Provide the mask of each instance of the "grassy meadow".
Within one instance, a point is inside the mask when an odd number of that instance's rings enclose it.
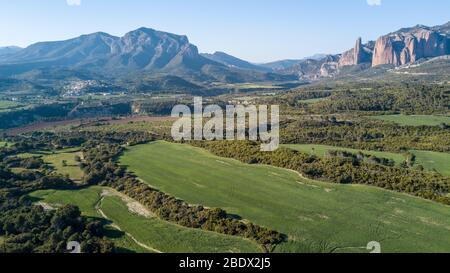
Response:
[[[82,155],[79,148],[69,148],[71,149],[58,150],[54,152],[44,151],[40,151],[32,153],[23,153],[18,155],[18,157],[23,158],[27,158],[36,157],[40,158],[47,164],[51,166],[54,170],[56,172],[63,175],[68,175],[72,180],[77,181],[81,181],[84,176],[83,170],[79,167],[79,163],[75,159],[78,155],[81,159]]]
[[[318,156],[321,157],[325,157],[329,151],[335,150],[342,151],[350,152],[355,154],[361,152],[364,154],[371,155],[381,158],[385,158],[394,160],[398,164],[402,163],[406,159],[404,155],[396,153],[385,152],[371,151],[362,150],[347,148],[338,147],[326,145],[304,144],[289,144],[281,146],[283,147],[299,151],[300,152]]]
[[[281,147],[283,147],[291,149],[305,153],[322,157],[326,156],[328,151],[334,150],[345,151],[352,153],[356,153],[361,152],[365,154],[372,155],[383,158],[393,159],[397,164],[399,164],[406,160],[405,155],[397,153],[370,151],[324,145],[306,144],[288,144]],[[415,166],[422,165],[426,170],[431,171],[436,171],[445,176],[450,176],[450,154],[448,153],[435,152],[425,151],[411,150],[410,152],[416,156]]]
[[[416,157],[416,164],[422,165],[425,169],[430,170],[434,169],[441,174],[446,176],[450,176],[450,153],[444,153],[425,151],[419,151],[415,150],[411,151]]]
[[[102,196],[103,191],[113,191],[110,189],[99,187],[91,187],[86,189],[73,191],[68,191],[50,190],[33,192],[30,196],[41,202],[55,206],[63,204],[70,204],[79,206],[84,216],[105,219],[105,215],[110,222],[111,233],[110,237],[121,249],[137,252],[188,252],[203,253],[218,252],[222,253],[233,252],[261,252],[262,250],[254,243],[239,237],[228,236],[196,229],[185,228],[153,217],[143,216],[131,211],[130,204],[121,197],[109,194]],[[120,228],[121,232],[116,228]]]
[[[10,109],[11,108],[15,108],[21,106],[21,104],[17,102],[2,100],[0,100],[0,111],[5,111]]]
[[[76,181],[80,181],[83,179],[84,173],[80,167],[79,168],[79,163],[75,159],[76,156],[80,157],[82,156],[81,152],[70,151],[64,152],[59,152],[52,154],[44,155],[42,158],[46,163],[52,166],[55,170],[57,172],[64,175],[68,175],[72,180]]]
[[[4,141],[0,141],[0,148],[10,145],[9,143]]]
[[[378,116],[371,117],[376,119],[388,122],[392,122],[404,126],[438,126],[444,123],[445,124],[450,125],[450,116],[442,116],[422,115],[384,115]]]
[[[304,179],[294,172],[269,166],[247,165],[234,160],[217,157],[204,150],[185,145],[162,142],[156,142],[129,148],[120,159],[120,163],[133,172],[150,185],[193,204],[200,204],[210,207],[220,207],[231,213],[260,225],[272,228],[287,235],[290,240],[276,248],[277,252],[366,252],[365,247],[369,241],[380,241],[384,252],[450,252],[450,209],[446,206],[401,194],[361,185],[338,185]]]
[[[180,253],[229,253],[252,252],[261,252],[262,250],[254,243],[248,240],[238,237],[229,236],[202,230],[185,228],[156,218],[148,218],[130,213],[125,203],[118,197],[111,197],[102,201],[102,209],[107,216],[115,223],[134,236],[137,240],[149,245],[161,252]]]

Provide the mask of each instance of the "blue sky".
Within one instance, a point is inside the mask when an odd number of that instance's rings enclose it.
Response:
[[[418,24],[433,25],[442,24],[450,21],[450,0],[444,0],[243,0],[59,0],[0,0],[0,46],[14,45],[25,46],[38,41],[59,40],[94,32],[101,31],[120,36],[129,31],[144,26],[174,33],[187,35],[192,43],[198,46],[201,52],[223,51],[254,62],[263,62],[291,58],[299,58],[318,53],[338,53],[352,47],[357,37],[361,36],[365,41],[404,27]]]

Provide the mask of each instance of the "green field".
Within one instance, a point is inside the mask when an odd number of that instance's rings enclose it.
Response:
[[[0,141],[0,148],[4,147],[11,144],[7,143],[9,142]]]
[[[140,216],[130,214],[126,205],[119,197],[105,199],[102,203],[102,208],[107,216],[120,226],[126,227],[127,232],[131,233],[137,240],[147,243],[161,252],[192,253],[218,253],[262,252],[262,250],[254,243],[239,237],[228,236],[197,229],[189,229],[154,218],[147,218]]]
[[[384,115],[380,116],[375,116],[370,118],[372,118],[388,122],[392,122],[404,126],[436,126],[440,125],[444,123],[450,126],[450,117],[446,116],[419,115]]]
[[[448,153],[444,153],[425,151],[419,151],[415,150],[411,152],[416,155],[416,164],[421,165],[426,169],[431,170],[435,169],[436,170],[441,174],[446,176],[450,176],[450,154]]]
[[[323,145],[307,144],[289,144],[281,146],[283,147],[291,149],[312,155],[316,155],[320,157],[325,157],[328,151],[334,150],[345,151],[356,154],[356,153],[361,152],[365,154],[373,155],[382,158],[386,158],[394,160],[398,164],[403,163],[406,159],[405,155],[394,153],[362,150],[338,147],[334,146]],[[424,170],[432,171],[436,170],[441,174],[445,176],[450,176],[450,154],[448,153],[435,152],[425,151],[411,150],[410,152],[416,156],[415,166],[421,165],[426,169]]]
[[[362,185],[339,185],[312,181],[301,178],[298,174],[287,170],[266,166],[246,165],[234,160],[217,157],[203,150],[186,145],[156,142],[129,148],[120,160],[121,164],[127,167],[147,183],[192,204],[200,204],[210,207],[219,207],[225,209],[230,213],[238,215],[259,225],[266,226],[288,235],[289,241],[278,247],[276,252],[364,252],[368,241],[380,241],[384,252],[450,252],[450,207],[409,196]]]
[[[10,101],[0,100],[0,110],[3,110],[16,107],[20,106],[20,104],[16,102]]]
[[[77,181],[81,181],[84,175],[83,171],[79,166],[79,162],[75,161],[75,156],[81,156],[81,152],[76,152],[72,150],[66,151],[59,151],[58,153],[45,155],[42,158],[46,163],[51,165],[55,170],[57,172],[64,175],[68,175],[72,180]],[[63,161],[65,161],[66,165],[63,164]]]
[[[83,215],[87,217],[91,217],[95,218],[100,216],[99,215],[95,208],[95,204],[96,204],[100,201],[101,197],[102,187],[92,187],[90,188],[74,191],[47,190],[33,192],[30,196],[37,199],[49,204],[58,205],[70,204],[78,206],[82,212]]]
[[[205,253],[218,252],[222,253],[231,252],[261,252],[262,250],[254,243],[239,237],[228,236],[205,231],[197,229],[189,229],[152,217],[146,217],[130,212],[129,205],[121,197],[114,195],[107,195],[102,197],[102,192],[112,190],[100,187],[89,187],[91,188],[74,191],[58,191],[54,190],[38,191],[31,194],[31,197],[46,203],[55,205],[62,204],[71,204],[79,206],[84,215],[88,217],[102,217],[106,215],[107,219],[112,221],[111,226],[118,226],[123,232],[131,234],[127,236],[122,233],[120,236],[111,236],[119,247],[125,248],[138,252],[186,252]],[[144,248],[131,239],[130,235],[140,243],[145,245],[148,248]],[[102,212],[97,209],[100,208]]]
[[[21,104],[20,103],[11,101],[3,100],[0,99],[0,113],[8,112],[16,110],[24,109],[25,107]]]
[[[362,150],[346,148],[332,146],[326,145],[304,144],[290,144],[281,146],[283,147],[299,151],[305,153],[321,157],[325,157],[329,151],[335,150],[342,151],[346,151],[355,154],[361,152],[364,154],[371,155],[381,158],[385,158],[394,160],[398,164],[402,163],[407,158],[401,154],[385,152],[371,151]]]
[[[262,90],[267,89],[281,89],[281,87],[279,86],[268,84],[267,85],[261,84],[245,83],[241,83],[243,84],[233,84],[219,85],[219,87],[223,87],[231,89],[232,88],[240,90],[243,89],[258,89]]]

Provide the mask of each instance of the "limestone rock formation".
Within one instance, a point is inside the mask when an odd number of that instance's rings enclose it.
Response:
[[[418,26],[411,29],[403,29],[398,32],[383,36],[378,39],[375,46],[372,66],[375,66],[389,64],[399,66],[415,62],[420,59],[425,58],[437,57],[450,54],[450,37],[447,36],[424,26]]]
[[[370,48],[370,43],[366,45],[362,45],[362,39],[360,38],[359,37],[354,48],[350,50],[343,53],[339,61],[339,67],[356,65],[364,63],[370,63],[372,60],[372,48]]]

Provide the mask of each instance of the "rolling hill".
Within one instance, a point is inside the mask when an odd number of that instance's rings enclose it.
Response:
[[[292,171],[269,166],[249,165],[230,159],[215,156],[204,150],[187,145],[162,142],[157,142],[129,148],[120,159],[121,163],[145,182],[154,187],[192,204],[200,204],[210,207],[221,207],[231,214],[240,216],[257,224],[275,229],[287,235],[289,240],[276,248],[276,252],[364,252],[367,242],[375,240],[383,243],[383,252],[445,252],[449,250],[448,229],[448,207],[440,204],[401,194],[362,185],[340,185],[309,180]]]
[[[13,46],[9,46],[7,47],[0,47],[0,58],[3,57],[3,58],[6,57],[10,56],[16,53],[22,49],[19,47]]]
[[[216,52],[212,54],[205,54],[207,53],[200,54],[203,56],[209,59],[223,64],[227,66],[242,69],[253,70],[257,71],[266,72],[273,71],[270,68],[260,65],[253,64],[249,62],[230,55],[223,52]]]

